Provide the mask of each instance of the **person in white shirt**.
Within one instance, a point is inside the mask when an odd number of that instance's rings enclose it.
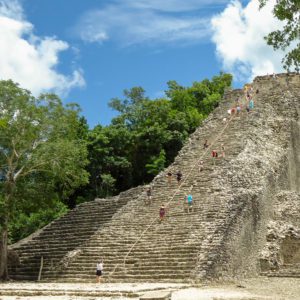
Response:
[[[101,258],[100,262],[97,263],[96,270],[97,282],[100,283],[101,281],[101,277],[103,274],[103,261]]]

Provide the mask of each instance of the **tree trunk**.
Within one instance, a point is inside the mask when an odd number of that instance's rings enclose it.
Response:
[[[4,187],[5,187],[4,192],[5,190],[5,199],[4,204],[1,208],[2,212],[0,227],[0,280],[4,281],[8,279],[8,271],[7,267],[8,259],[8,246],[7,248],[8,240],[8,221],[9,215],[8,217],[9,206],[12,188],[12,184],[10,181],[6,181]]]
[[[0,208],[3,210],[2,215],[3,213],[2,218],[0,226],[0,239],[1,237],[0,244],[0,280],[8,280],[8,224],[10,214],[12,207],[12,201],[11,203],[14,187],[15,187],[15,183],[12,177],[12,175],[8,175],[9,180],[5,182],[5,197],[4,206]],[[9,172],[9,174],[13,174],[13,172]]]
[[[8,243],[8,231],[6,225],[4,229],[3,226],[1,231],[0,252],[0,280],[7,280],[8,278],[7,262],[8,254],[7,241]]]

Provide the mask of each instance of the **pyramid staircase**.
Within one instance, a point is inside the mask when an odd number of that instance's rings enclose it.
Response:
[[[50,273],[64,266],[68,260],[68,256],[77,253],[76,249],[82,244],[102,226],[111,220],[114,214],[124,206],[127,202],[137,198],[142,189],[138,187],[122,193],[118,196],[106,199],[97,199],[91,202],[87,202],[79,205],[62,217],[52,222],[39,231],[11,246],[11,250],[16,250],[19,256],[21,262],[20,266],[9,266],[9,270],[10,278],[17,280],[37,280],[41,264],[41,258],[43,258],[43,272]]]
[[[267,78],[257,78],[252,87],[260,91],[255,97],[255,111],[249,114],[245,112],[239,115],[235,115],[224,123],[222,118],[227,117],[227,112],[235,103],[235,99],[244,95],[243,90],[237,90],[227,93],[220,105],[192,135],[172,164],[152,181],[152,204],[145,205],[146,194],[141,186],[112,198],[82,204],[62,218],[52,223],[29,241],[13,245],[12,248],[20,254],[21,265],[11,269],[11,277],[16,279],[36,280],[39,274],[40,260],[43,255],[42,280],[65,281],[95,281],[95,264],[102,257],[104,261],[104,280],[112,282],[117,281],[128,282],[137,281],[152,282],[165,281],[180,282],[204,278],[220,277],[230,272],[228,249],[232,234],[238,236],[244,220],[243,212],[253,205],[246,195],[244,202],[236,195],[234,181],[229,189],[225,189],[228,184],[227,174],[232,174],[234,162],[242,153],[249,137],[256,129],[258,122],[264,122],[264,113],[265,105],[260,99],[277,94],[283,88]],[[175,179],[168,185],[166,176],[168,172],[176,173],[179,169],[183,175],[183,179],[179,187]],[[187,213],[184,208],[184,198],[188,191],[192,193],[194,202],[193,211]],[[213,161],[210,154],[213,148],[220,150],[222,143],[226,148],[226,156]],[[163,203],[167,206],[166,218],[160,223],[158,216],[159,207]],[[204,160],[204,170],[199,173],[198,164],[201,159]],[[298,86],[299,76],[295,75],[291,84]],[[203,149],[203,143],[207,139],[211,145],[208,149]],[[240,175],[241,185],[247,185],[246,181]]]

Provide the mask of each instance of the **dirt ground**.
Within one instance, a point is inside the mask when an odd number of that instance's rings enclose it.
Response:
[[[172,291],[172,300],[260,300],[264,299],[277,300],[300,300],[300,278],[269,278],[263,277],[261,278],[250,279],[227,283],[192,285],[182,284],[162,283],[152,284],[154,283],[118,284],[112,284],[104,283],[100,284],[92,283],[26,283],[12,282],[0,284],[0,300],[95,300],[99,299],[108,300],[136,300],[143,294],[153,291]]]

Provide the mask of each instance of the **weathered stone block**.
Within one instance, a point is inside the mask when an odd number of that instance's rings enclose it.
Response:
[[[171,300],[171,292],[169,291],[151,291],[153,292],[149,292],[143,295],[138,299],[142,300]]]

